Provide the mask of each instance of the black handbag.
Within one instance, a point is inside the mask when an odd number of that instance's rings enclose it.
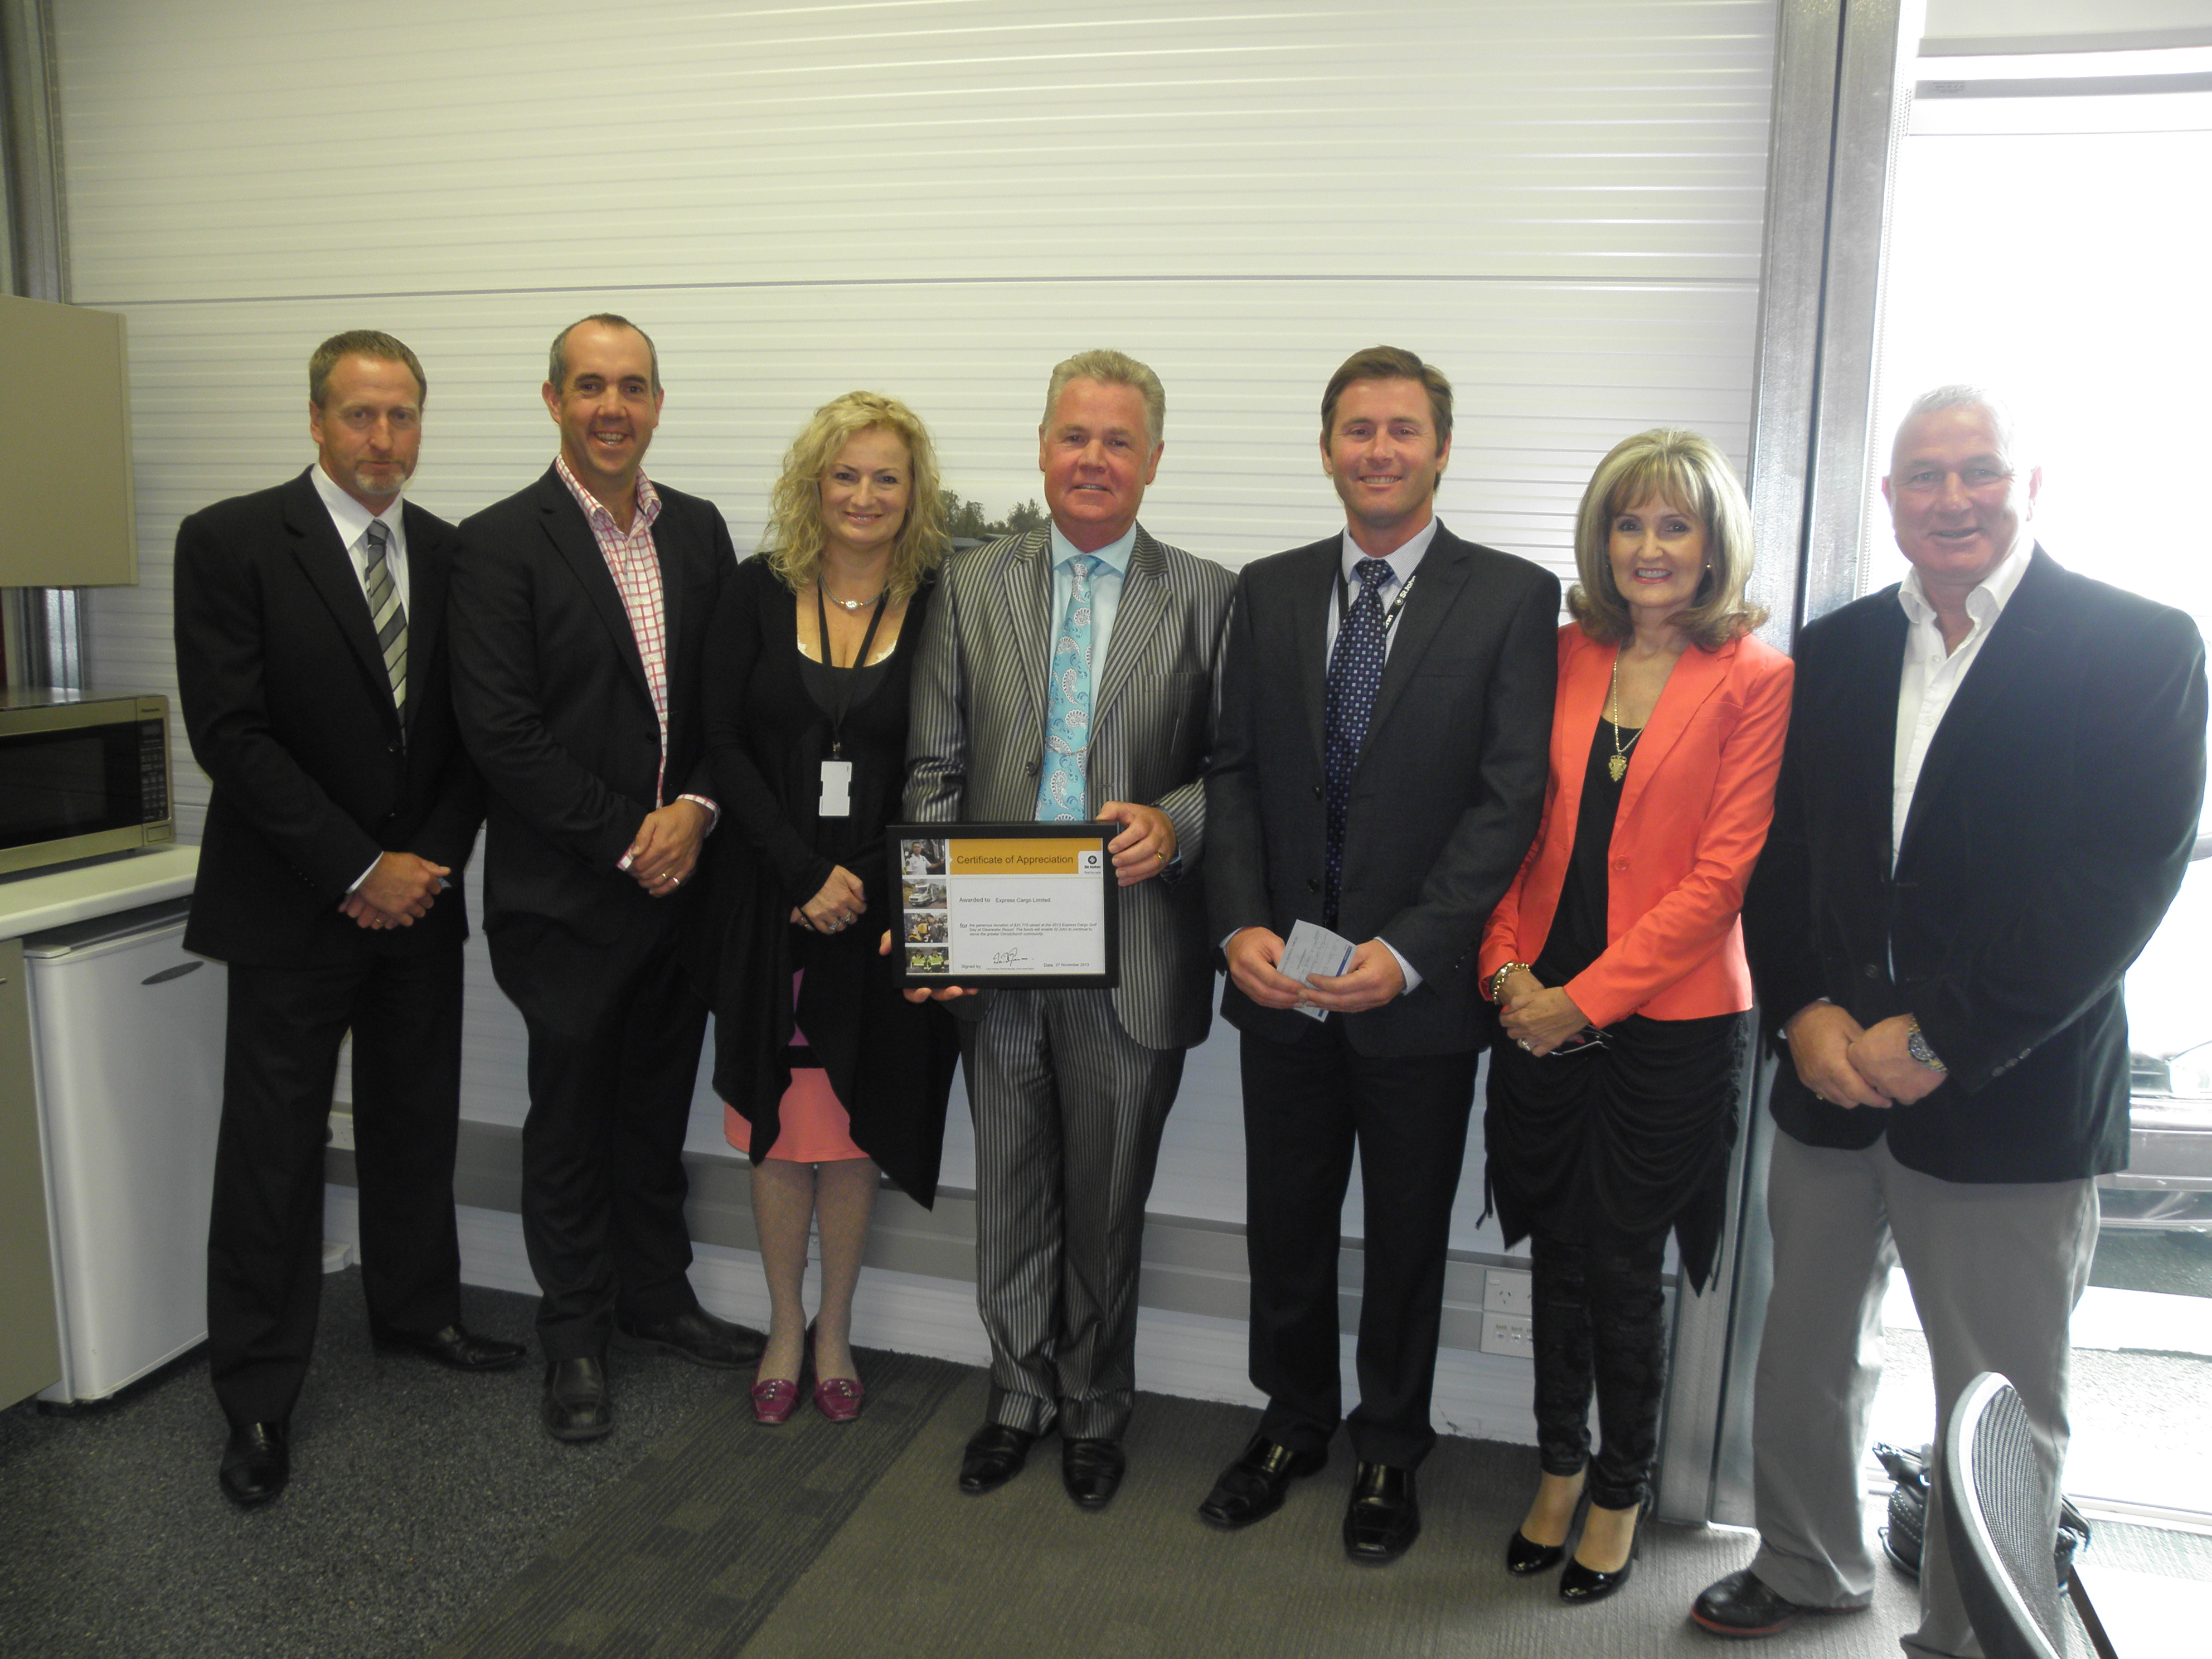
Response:
[[[1929,1482],[1929,1447],[1911,1453],[1879,1443],[1872,1448],[1875,1456],[1895,1484],[1888,1500],[1887,1522],[1878,1532],[1885,1554],[1907,1575],[1917,1580],[1923,1551]],[[2069,1582],[2074,1553],[2089,1544],[2092,1527],[2073,1502],[2063,1495],[2054,1556],[2059,1583]]]

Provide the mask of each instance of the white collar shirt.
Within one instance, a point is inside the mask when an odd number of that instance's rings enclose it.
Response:
[[[1411,581],[1442,525],[1432,513],[1428,523],[1405,543],[1384,557],[1391,571],[1378,585],[1377,597],[1388,614],[1393,603]],[[1340,582],[1333,585],[1324,641],[1324,672],[1333,651],[1340,623],[1340,602],[1347,592],[1356,601],[1360,587],[1356,568],[1370,558],[1347,527],[1341,537]],[[1385,630],[1385,658],[1394,644],[1398,629],[1394,624]]]
[[[2031,560],[2033,544],[2026,536],[1966,597],[1966,606],[1972,629],[1955,650],[1946,652],[1940,621],[1915,568],[1909,573],[1899,589],[1899,600],[1908,621],[1896,716],[1893,781],[1893,866],[1894,870],[1917,781],[1929,747],[1948,708],[2021,580]]]
[[[389,537],[384,557],[404,611],[411,610],[411,596],[401,500],[397,496],[381,514],[374,514],[330,477],[319,462],[309,469],[312,481],[348,554],[356,581],[361,584],[366,599],[367,533],[371,522],[380,520],[386,525]]]

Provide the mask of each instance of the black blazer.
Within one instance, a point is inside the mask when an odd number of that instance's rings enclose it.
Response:
[[[1771,1101],[1779,1127],[1809,1146],[1863,1148],[1883,1135],[1905,1165],[1949,1181],[1975,1182],[2075,1180],[2126,1165],[2130,1073],[2121,980],[2178,890],[2195,837],[2205,774],[2206,685],[2203,643],[2183,613],[2066,571],[2039,548],[1938,726],[1919,776],[1893,875],[1890,854],[1895,723],[1907,623],[1893,585],[1806,628],[1796,644],[1796,695],[1768,843],[1747,894],[1743,921],[1755,983],[1771,1032],[1814,999],[1832,999],[1864,1024],[1909,1011],[1951,1075],[1917,1104],[1849,1109],[1816,1101],[1785,1063]]]
[[[243,965],[300,965],[366,951],[404,952],[458,943],[468,931],[459,878],[482,817],[482,785],[457,738],[451,709],[446,620],[447,590],[460,543],[453,526],[409,503],[402,508],[410,581],[407,727],[404,739],[365,595],[322,500],[305,471],[285,485],[215,504],[184,520],[178,534],[174,570],[174,635],[181,702],[193,753],[213,782],[185,942],[188,949]],[[372,933],[337,913],[349,890],[383,850],[409,851],[456,872],[428,915],[410,927]]]
[[[691,900],[692,890],[655,901],[617,867],[654,802],[661,737],[642,663],[620,594],[583,511],[551,467],[534,483],[463,522],[469,552],[453,584],[453,694],[461,733],[489,791],[484,900],[488,932],[520,915],[555,921],[586,939],[603,943]],[[707,630],[736,554],[721,514],[711,503],[654,482],[663,505],[653,533],[662,582],[669,726],[665,799],[695,793],[712,799],[699,690]]]
[[[1477,946],[1488,916],[1516,873],[1536,830],[1544,800],[1555,688],[1559,583],[1529,562],[1461,540],[1440,525],[1400,617],[1351,791],[1337,931],[1357,943],[1381,936],[1423,975],[1420,987],[1378,1009],[1345,1017],[1347,1039],[1363,1054],[1407,1055],[1465,1051],[1487,1040],[1489,1013],[1477,982]],[[1255,924],[1286,937],[1296,920],[1322,921],[1326,830],[1323,743],[1328,612],[1341,558],[1341,534],[1248,565],[1239,577],[1223,669],[1220,727],[1207,780],[1209,933],[1215,943]],[[1316,1027],[1304,1014],[1254,1005],[1231,981],[1222,1012],[1238,1029],[1286,1042],[1304,1040]]]

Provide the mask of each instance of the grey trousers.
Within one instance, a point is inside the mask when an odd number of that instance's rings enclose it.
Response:
[[[2099,1223],[2094,1182],[1971,1184],[1946,1182],[1901,1166],[1883,1140],[1861,1152],[1814,1148],[1778,1133],[1766,1199],[1774,1238],[1774,1279],[1756,1372],[1753,1430],[1755,1505],[1762,1543],[1751,1571],[1789,1601],[1826,1608],[1866,1606],[1876,1569],[1863,1518],[1861,1465],[1881,1363],[1881,1304],[1889,1269],[1901,1261],[1928,1339],[1935,1385],[1937,1433],[1972,1377],[1985,1370],[2008,1376],[2020,1393],[2033,1431],[2054,1539],[2066,1442],[2070,1313],[2087,1284]],[[1912,1656],[1978,1656],[1944,1540],[1941,1491],[1931,1495],[1921,1578],[1922,1626],[1900,1644]]]
[[[1186,1053],[1144,1048],[1124,1032],[1106,990],[994,991],[979,1023],[963,1028],[963,1062],[975,1128],[977,1174],[978,1306],[993,1350],[990,1420],[1038,1433],[1057,1425],[1064,1437],[1120,1438],[1133,1408],[1138,1285],[1145,1212],[1166,1116],[1178,1088]]]

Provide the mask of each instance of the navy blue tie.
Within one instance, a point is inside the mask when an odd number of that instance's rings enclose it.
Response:
[[[1350,787],[1383,670],[1386,636],[1380,590],[1392,568],[1385,559],[1362,559],[1354,569],[1362,588],[1340,624],[1328,672],[1325,722],[1326,841],[1324,921],[1333,928],[1337,920]]]

